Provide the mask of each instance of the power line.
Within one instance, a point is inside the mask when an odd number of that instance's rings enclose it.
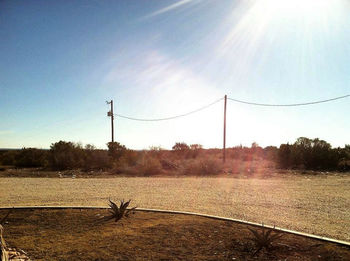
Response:
[[[187,116],[194,113],[201,111],[215,104],[224,99],[225,98],[221,98],[209,104],[192,111],[182,114],[169,117],[159,118],[153,119],[149,119],[137,118],[126,116],[119,114],[113,114],[118,117],[127,119],[137,121],[161,121],[170,120],[182,117]]]
[[[226,98],[229,100],[240,103],[251,105],[260,106],[279,107],[284,107],[301,106],[312,105],[322,103],[333,101],[350,97],[350,95],[343,95],[345,96],[341,96],[329,99],[323,100],[314,101],[310,102],[303,103],[285,104],[274,104],[258,103],[245,101],[231,98]]]
[[[346,95],[333,98],[322,100],[307,102],[303,103],[281,104],[272,104],[262,103],[250,102],[242,100],[227,97],[228,100],[249,105],[259,106],[276,107],[285,107],[302,106],[311,105],[329,102],[333,101],[350,97],[350,94]],[[136,121],[161,121],[170,120],[190,115],[191,114],[201,111],[215,104],[224,99],[225,98],[221,98],[209,104],[192,111],[182,114],[168,117],[160,118],[147,119],[143,118],[138,118],[127,116],[120,114],[113,114],[113,115],[118,117]]]

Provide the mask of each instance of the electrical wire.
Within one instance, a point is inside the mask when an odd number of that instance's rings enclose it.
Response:
[[[123,115],[115,113],[113,115],[118,117],[136,121],[161,121],[170,120],[182,117],[187,116],[194,113],[201,111],[215,104],[224,99],[223,97],[209,104],[192,111],[182,114],[169,117],[162,118],[150,119],[136,118]]]
[[[276,104],[258,103],[245,101],[228,97],[227,99],[231,101],[245,104],[257,106],[278,107],[283,107],[302,106],[311,105],[329,102],[333,101],[350,97],[350,93],[349,95],[346,95],[333,98],[324,100],[313,101],[304,103],[282,104]],[[192,111],[182,114],[168,117],[160,118],[148,119],[140,118],[136,118],[119,114],[115,113],[113,115],[118,117],[136,121],[161,121],[170,120],[178,118],[187,116],[194,113],[201,111],[215,104],[224,99],[224,97],[223,97],[209,104]]]
[[[279,107],[284,107],[301,106],[312,105],[322,103],[333,101],[350,97],[350,95],[343,95],[345,96],[341,96],[329,99],[316,101],[309,102],[303,103],[285,104],[274,104],[258,103],[245,101],[231,98],[226,98],[229,100],[240,103],[251,105],[260,106]]]

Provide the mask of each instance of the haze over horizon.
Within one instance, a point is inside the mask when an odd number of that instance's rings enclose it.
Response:
[[[93,144],[99,148],[105,148],[110,138],[110,120],[107,116],[108,106],[104,101],[114,99],[115,113],[138,118],[160,118],[187,113],[221,98],[226,94],[231,98],[261,103],[286,104],[321,100],[350,94],[350,2],[346,0],[309,0],[213,1],[207,0],[93,1],[15,1],[0,1],[0,148],[17,148],[28,147],[49,148],[51,143],[61,140]],[[295,141],[299,137],[319,138],[331,143],[334,148],[350,143],[349,137],[350,123],[349,119],[350,97],[327,103],[296,107],[259,107],[227,101],[227,147],[257,143],[262,147]],[[223,101],[206,109],[179,119],[156,122],[139,122],[115,117],[115,140],[133,149],[143,149],[158,145],[169,150],[175,142],[198,143],[207,148],[222,146],[223,117]]]

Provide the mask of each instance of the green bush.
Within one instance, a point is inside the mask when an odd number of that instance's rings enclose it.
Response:
[[[344,159],[340,160],[337,167],[339,171],[350,171],[350,160],[349,160]]]
[[[48,164],[48,151],[32,148],[23,148],[22,150],[18,151],[18,152],[15,157],[15,166],[18,167],[46,167]]]
[[[15,164],[15,158],[18,152],[17,150],[15,151],[10,150],[10,151],[3,152],[0,157],[0,161],[2,165],[7,165],[14,166]]]
[[[85,155],[83,167],[86,170],[100,170],[107,169],[111,167],[111,159],[106,150],[89,149],[85,149],[84,151]]]
[[[127,150],[126,147],[118,142],[109,142],[108,144],[107,142],[109,156],[111,157],[113,161],[118,161],[124,154]]]
[[[54,143],[50,146],[50,165],[53,169],[60,170],[72,169],[84,167],[84,152],[81,146],[72,142],[58,141],[60,142]]]

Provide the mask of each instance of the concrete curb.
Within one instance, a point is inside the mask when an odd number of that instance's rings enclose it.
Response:
[[[238,219],[223,217],[212,215],[198,213],[192,212],[178,211],[170,210],[154,209],[142,208],[138,208],[134,211],[155,212],[160,213],[177,214],[190,215],[204,217],[219,220],[229,221],[244,224],[250,225],[258,227],[262,227],[262,224],[257,223]],[[275,229],[288,233],[302,236],[323,241],[334,243],[345,246],[350,247],[350,242],[330,238],[311,234],[292,230],[287,229],[278,227],[275,227]],[[18,207],[0,207],[0,210],[11,209],[107,209],[110,207],[94,206],[20,206]],[[265,228],[273,228],[273,226],[263,224]]]

